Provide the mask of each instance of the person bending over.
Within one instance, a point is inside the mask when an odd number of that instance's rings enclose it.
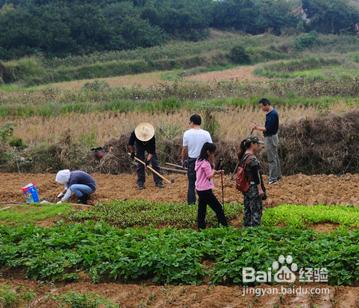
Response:
[[[246,178],[248,179],[250,185],[247,192],[243,193],[244,197],[244,227],[252,227],[257,226],[261,224],[261,220],[263,208],[262,200],[266,199],[265,187],[263,182],[260,163],[256,156],[260,152],[263,142],[259,141],[258,137],[253,136],[246,139],[241,142],[239,155],[240,165],[244,170]]]
[[[206,142],[203,146],[199,156],[195,164],[196,178],[195,185],[199,199],[198,208],[198,212],[197,219],[198,229],[205,229],[206,225],[206,213],[207,205],[209,205],[215,213],[220,224],[224,226],[228,226],[227,220],[224,214],[222,206],[215,196],[213,192],[214,187],[213,178],[216,174],[220,174],[223,173],[223,170],[217,171],[213,169],[214,163],[214,157],[216,149],[215,144]]]
[[[136,157],[145,162],[146,166],[151,164],[153,169],[160,173],[160,168],[156,152],[156,148],[155,131],[154,127],[149,123],[140,123],[131,134],[128,145],[128,149],[131,154],[132,160]],[[146,179],[145,170],[145,166],[141,163],[137,161],[137,189],[142,190],[146,187],[144,186]],[[161,178],[153,172],[153,177],[156,187],[163,188],[163,183]]]
[[[92,176],[85,172],[80,170],[75,171],[71,171],[67,169],[61,170],[57,173],[55,180],[58,183],[65,186],[64,191],[57,196],[62,199],[57,203],[62,203],[68,201],[72,195],[76,195],[78,199],[78,203],[83,204],[87,204],[90,195],[96,191],[96,183]]]

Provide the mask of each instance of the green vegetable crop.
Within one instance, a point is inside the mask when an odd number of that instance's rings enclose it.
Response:
[[[87,272],[95,283],[102,280],[111,281],[152,281],[157,283],[186,284],[197,284],[209,279],[215,284],[228,283],[242,284],[242,268],[247,265],[258,270],[266,270],[279,255],[291,255],[299,267],[327,268],[329,272],[329,283],[339,285],[349,285],[359,283],[359,230],[340,230],[328,234],[316,233],[312,231],[283,228],[252,228],[242,229],[222,228],[210,229],[200,232],[190,229],[177,230],[168,228],[156,229],[149,228],[141,229],[134,228],[118,229],[103,223],[87,223],[83,224],[59,225],[49,228],[30,226],[0,226],[0,269],[24,269],[29,278],[48,281],[71,280],[76,279],[79,272]]]

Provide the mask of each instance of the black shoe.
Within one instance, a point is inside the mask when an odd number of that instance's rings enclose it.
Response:
[[[158,188],[162,188],[160,189],[164,188],[164,186],[162,182],[158,183],[156,183],[156,187]]]
[[[140,190],[144,190],[144,185],[137,185],[137,189]]]
[[[88,194],[84,194],[81,198],[78,199],[78,203],[81,204],[82,204],[86,205],[88,201],[89,197],[89,196]]]

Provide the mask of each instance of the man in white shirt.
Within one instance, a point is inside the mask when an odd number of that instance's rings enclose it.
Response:
[[[203,146],[206,142],[212,143],[212,139],[209,132],[205,130],[201,129],[202,120],[199,114],[195,114],[190,117],[189,129],[184,133],[183,138],[182,158],[182,162],[183,166],[187,165],[188,185],[188,189],[187,200],[188,204],[195,204],[196,202],[195,182],[196,180],[195,163],[200,154],[201,150]]]

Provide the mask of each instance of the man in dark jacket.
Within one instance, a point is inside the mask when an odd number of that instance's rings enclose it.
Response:
[[[146,163],[146,166],[151,164],[153,169],[160,173],[160,168],[156,152],[155,130],[153,126],[149,123],[140,123],[136,128],[131,134],[128,145],[129,152],[131,153],[131,156],[134,160],[135,156]],[[139,162],[137,165],[137,186],[139,190],[144,189],[145,180],[146,180],[145,170],[145,166]],[[153,173],[153,178],[155,183],[158,188],[163,188],[162,179],[157,175]]]
[[[269,100],[263,97],[259,102],[263,111],[266,112],[266,117],[265,126],[263,127],[254,124],[252,128],[255,130],[262,131],[264,135],[264,140],[269,166],[269,184],[275,184],[280,180],[282,176],[280,163],[278,151],[279,141],[278,135],[279,125],[279,117],[278,113]]]

